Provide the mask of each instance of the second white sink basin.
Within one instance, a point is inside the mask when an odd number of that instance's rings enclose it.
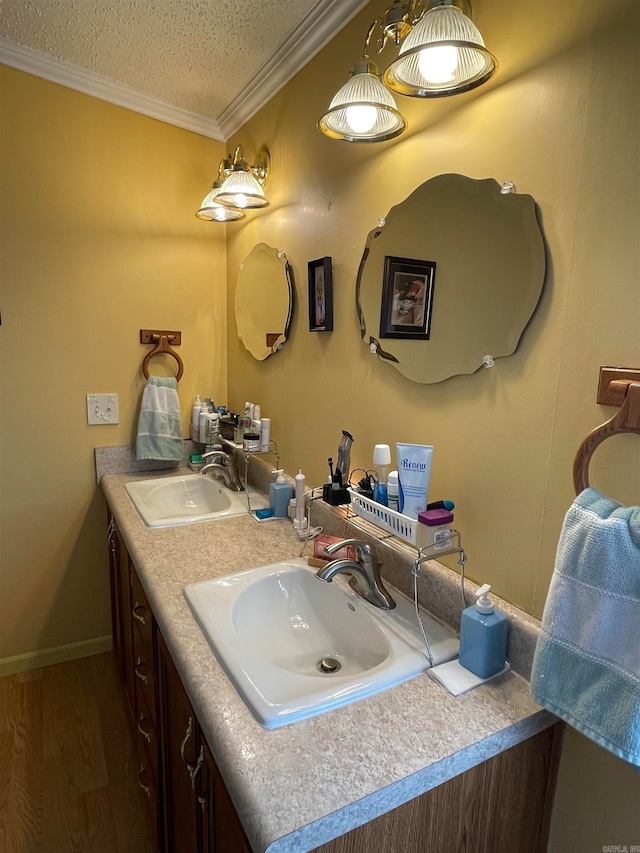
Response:
[[[226,672],[257,720],[266,728],[276,728],[361,699],[416,676],[430,666],[416,619],[412,603],[394,590],[397,607],[391,611],[380,610],[357,595],[342,576],[329,583],[319,580],[304,558],[291,560],[185,586],[184,594],[199,625]],[[456,637],[430,617],[422,615],[436,664],[456,657],[459,645]]]
[[[246,492],[232,492],[218,481],[202,474],[194,474],[189,475],[161,477],[145,480],[132,481],[125,484],[125,488],[132,502],[145,524],[150,527],[161,527],[187,524],[240,515],[248,512]],[[268,505],[267,499],[250,489],[251,509],[261,508]]]

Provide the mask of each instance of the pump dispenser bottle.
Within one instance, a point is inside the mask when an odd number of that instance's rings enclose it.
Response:
[[[291,501],[293,491],[291,486],[285,481],[284,472],[281,468],[272,472],[276,475],[276,481],[270,485],[270,507],[274,517],[288,517],[288,510],[290,499]]]
[[[504,614],[496,610],[488,595],[491,588],[490,584],[485,584],[476,591],[477,602],[463,611],[461,619],[459,662],[462,666],[481,678],[488,678],[500,672],[505,666],[508,620]]]

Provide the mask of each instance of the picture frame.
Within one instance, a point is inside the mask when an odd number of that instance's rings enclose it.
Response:
[[[332,267],[332,257],[324,257],[308,262],[308,295],[309,317],[309,331],[322,332],[333,331]]]
[[[382,290],[380,328],[380,338],[429,340],[433,306],[436,265],[436,261],[405,258],[385,255]]]

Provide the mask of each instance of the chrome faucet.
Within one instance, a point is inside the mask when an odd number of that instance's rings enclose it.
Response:
[[[226,486],[233,491],[243,491],[244,489],[237,475],[233,458],[222,450],[215,450],[210,452],[203,454],[203,458],[211,458],[212,461],[207,463],[200,469],[200,473],[205,475],[210,472],[217,478],[221,478]]]
[[[372,555],[369,545],[358,540],[348,539],[327,546],[325,550],[330,556],[342,548],[351,545],[356,549],[357,561],[349,559],[341,559],[335,560],[320,568],[316,573],[316,577],[325,582],[332,582],[336,574],[343,573],[351,576],[349,582],[350,586],[362,597],[375,606],[385,610],[390,610],[396,607],[396,603],[384,586],[377,563]]]

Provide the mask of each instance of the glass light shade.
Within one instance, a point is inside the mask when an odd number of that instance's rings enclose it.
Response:
[[[205,197],[202,202],[200,208],[196,213],[197,217],[203,220],[210,221],[230,221],[245,218],[245,214],[241,211],[237,209],[219,204],[215,200],[220,191],[222,184],[217,180],[210,191]]]
[[[349,80],[337,93],[332,100],[328,110],[318,123],[319,130],[331,138],[345,140],[351,142],[374,142],[387,140],[398,136],[406,128],[406,122],[397,109],[394,98],[377,77],[377,69],[374,63],[367,60],[362,60],[355,65]]]
[[[389,65],[384,74],[384,83],[392,90],[407,96],[424,97],[448,96],[472,89],[487,81],[496,69],[496,60],[486,48],[480,32],[470,19],[455,5],[445,5],[432,8],[424,14],[403,42],[398,58]]]
[[[260,208],[269,205],[259,181],[248,171],[241,169],[235,169],[224,181],[216,200],[219,204],[244,209]]]

